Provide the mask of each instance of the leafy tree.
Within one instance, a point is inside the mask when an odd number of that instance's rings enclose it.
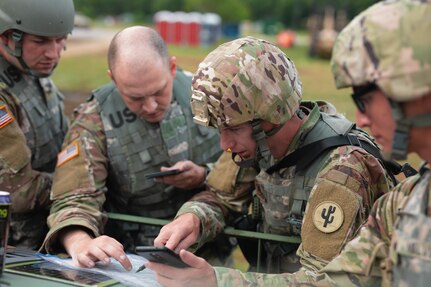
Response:
[[[242,0],[239,1],[225,0],[210,1],[206,0],[184,0],[184,11],[188,12],[195,11],[204,13],[207,12],[218,13],[224,22],[238,22],[242,20],[250,19],[250,10],[247,4]]]
[[[131,13],[138,19],[151,19],[155,12],[162,10],[192,12],[190,11],[205,12],[211,12],[218,13],[221,17],[223,22],[238,22],[242,20],[268,20],[282,22],[285,26],[298,28],[305,27],[306,19],[313,13],[323,13],[325,7],[329,6],[334,7],[335,10],[342,9],[346,11],[348,18],[351,18],[367,7],[378,1],[376,0],[264,0],[184,0],[129,0],[125,1],[113,0],[75,0],[76,10],[90,17],[97,17],[107,15],[118,15],[126,13]]]

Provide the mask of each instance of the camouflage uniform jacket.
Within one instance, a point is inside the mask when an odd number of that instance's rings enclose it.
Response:
[[[0,150],[0,190],[11,192],[12,206],[12,216],[10,236],[10,244],[35,248],[39,247],[47,230],[46,225],[46,220],[51,202],[49,196],[56,159],[68,126],[67,119],[64,114],[63,97],[53,84],[48,78],[38,79],[28,76],[7,62],[4,58],[0,56],[0,110],[2,119],[0,123],[0,135],[2,143]]]
[[[390,190],[392,184],[388,181],[386,172],[378,160],[361,148],[353,146],[342,146],[332,150],[319,171],[309,197],[302,224],[301,238],[302,242],[297,252],[301,262],[302,267],[298,275],[312,273],[320,269],[339,253],[347,242],[353,238],[356,232],[368,215],[374,201],[383,194]],[[200,240],[205,241],[214,236],[224,228],[226,222],[230,223],[228,215],[231,211],[243,212],[250,201],[250,193],[246,194],[227,194],[218,188],[217,182],[211,182],[211,172],[207,180],[215,192],[212,196],[209,192],[204,196],[195,196],[192,202],[185,203],[177,215],[192,211],[201,219],[201,236]],[[257,273],[243,273],[237,270],[215,267],[218,286],[284,286],[295,282],[296,278],[293,274],[277,275]],[[319,121],[321,114],[316,104],[303,102],[301,106],[306,106],[310,108],[310,113],[288,148],[288,154],[301,147],[301,141]],[[321,232],[317,227],[321,222],[322,215],[329,207],[328,202],[337,204],[345,214],[333,216],[338,218],[339,225],[336,230],[330,233]],[[235,192],[236,181],[242,184],[250,183],[251,174],[240,170],[231,184],[231,191]],[[316,237],[320,238],[316,241]]]
[[[203,128],[189,120],[183,120],[187,113],[181,118],[177,116],[183,107],[179,102],[185,97],[188,104],[190,89],[190,81],[187,88],[177,86],[174,81],[173,96],[170,108],[165,117],[160,123],[152,124],[138,118],[126,107],[114,85],[111,83],[94,92],[95,96],[75,110],[75,118],[65,139],[64,148],[59,157],[64,153],[64,159],[60,160],[54,178],[52,193],[53,203],[48,221],[50,229],[41,250],[51,253],[63,252],[58,243],[56,235],[65,227],[73,225],[85,227],[93,236],[99,236],[103,233],[114,237],[122,242],[126,250],[133,249],[135,244],[147,244],[159,233],[155,228],[133,224],[107,223],[106,211],[116,212],[160,218],[172,218],[180,206],[193,195],[188,191],[182,190],[146,179],[144,174],[158,170],[162,166],[169,166],[182,159],[187,159],[202,165],[215,161],[221,153],[218,143],[218,136],[215,130],[206,129],[206,135],[197,134]],[[182,126],[167,132],[162,130],[166,119],[168,123],[173,122]],[[104,103],[96,94],[102,90],[108,93]],[[112,132],[114,124],[105,120],[115,118],[117,132]],[[180,147],[172,145],[166,141],[171,139],[177,144],[180,137]],[[178,157],[179,151],[183,154],[188,151],[188,158]],[[111,106],[105,105],[106,101],[110,101]],[[111,107],[113,99],[115,107]],[[124,134],[118,136],[117,131]],[[175,78],[179,77],[179,71]],[[189,149],[194,149],[192,153]],[[186,194],[186,198],[181,197]]]
[[[429,286],[429,250],[426,246],[430,242],[429,228],[423,228],[429,226],[431,173],[428,169],[422,169],[420,174],[408,178],[396,186],[394,190],[378,199],[375,203],[368,219],[355,238],[346,245],[342,252],[320,271],[307,278],[304,274],[297,274],[297,282],[308,282],[318,286],[425,286]],[[412,221],[402,228],[402,220],[407,216]]]

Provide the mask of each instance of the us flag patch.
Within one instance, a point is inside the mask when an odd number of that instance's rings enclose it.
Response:
[[[61,166],[62,165],[71,159],[79,155],[78,144],[78,143],[79,142],[75,141],[72,143],[64,149],[58,154],[57,167]]]
[[[0,128],[2,128],[14,120],[14,118],[9,111],[5,105],[1,105],[3,106],[0,106]]]

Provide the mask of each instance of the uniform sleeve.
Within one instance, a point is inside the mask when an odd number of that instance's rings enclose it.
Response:
[[[345,146],[336,149],[330,154],[329,158],[318,174],[309,198],[303,220],[301,234],[302,242],[297,253],[300,258],[302,266],[308,270],[313,272],[321,269],[331,260],[340,253],[345,244],[353,239],[360,227],[366,220],[374,202],[382,195],[391,189],[386,172],[378,160],[359,147]]]
[[[82,105],[75,113],[75,118],[66,136],[62,150],[59,155],[51,193],[53,202],[48,220],[50,229],[41,248],[41,252],[55,253],[64,252],[63,247],[59,244],[57,235],[64,228],[72,226],[79,226],[88,230],[94,236],[99,236],[102,232],[107,219],[102,208],[105,201],[106,182],[108,166],[106,139],[101,119],[96,107],[95,100]]]
[[[346,245],[342,252],[324,267],[319,273],[319,283],[332,282],[339,286],[381,286],[386,274],[386,270],[390,269],[391,261],[389,250],[392,240],[397,213],[407,202],[409,194],[419,177],[416,176],[408,178],[401,183],[391,192],[378,199],[375,203],[368,219],[356,237]]]
[[[207,178],[207,190],[196,195],[188,202],[184,204],[178,212],[176,216],[189,212],[193,213],[199,217],[201,224],[201,237],[198,241],[200,245],[214,238],[217,234],[221,233],[226,224],[230,224],[238,215],[246,213],[250,204],[254,187],[254,180],[257,172],[251,168],[244,169],[237,166],[233,161],[231,157],[231,153],[224,152],[217,161]]]
[[[49,193],[52,181],[52,175],[48,173],[33,170],[31,164],[31,152],[27,145],[27,142],[19,124],[19,111],[18,106],[12,100],[12,96],[5,90],[0,90],[0,136],[1,140],[0,151],[0,190],[9,191],[11,195],[11,199],[13,203],[12,210],[15,214],[22,213],[28,213],[36,210],[45,209],[47,210],[50,206]]]
[[[236,269],[233,269],[221,267],[214,267],[214,271],[216,276],[217,286],[232,287],[240,286],[244,287],[265,286],[277,287],[294,286],[313,286],[313,284],[305,281],[300,284],[296,284],[292,281],[291,274],[270,274],[262,273],[246,272],[242,272]]]
[[[303,242],[297,254],[301,257],[302,268],[297,273],[269,274],[247,272],[226,268],[214,267],[218,286],[380,286],[379,269],[381,260],[387,257],[395,214],[398,207],[403,204],[404,196],[396,191],[379,197],[391,187],[386,185],[385,172],[376,159],[359,149],[348,147],[344,147],[334,151],[320,173],[313,189],[304,219],[303,228],[310,232],[301,234]],[[327,208],[323,214],[327,216],[331,206],[341,207],[344,211],[343,220],[338,228],[331,233],[325,233],[319,230],[322,234],[311,233],[306,226],[316,227],[321,220],[323,207],[317,212],[316,226],[309,214],[323,202],[330,202],[334,205],[323,205]],[[310,240],[316,246],[321,247],[313,249],[303,246]],[[340,201],[333,193],[337,194],[337,190],[343,193],[344,201]],[[334,216],[333,223],[337,221],[335,217],[340,215],[335,212],[330,215]],[[370,216],[361,229],[361,222],[365,221],[369,212]],[[356,212],[350,213],[346,209],[353,207]],[[360,227],[360,232],[357,237],[353,236],[356,232]],[[380,197],[374,205],[371,211],[371,204]],[[328,234],[338,234],[328,238]],[[353,203],[349,208],[348,201]],[[327,221],[332,221],[330,216]],[[321,252],[321,248],[327,248]],[[329,254],[327,250],[334,252]],[[322,192],[320,196],[315,195]]]

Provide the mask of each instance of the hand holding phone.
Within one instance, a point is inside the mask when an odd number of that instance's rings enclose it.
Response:
[[[135,250],[137,254],[143,257],[152,262],[164,264],[177,268],[184,268],[191,267],[185,263],[181,260],[180,256],[171,250],[165,247],[143,246],[137,246]]]
[[[178,169],[172,169],[174,170],[170,170],[158,172],[153,173],[145,174],[145,178],[148,179],[156,178],[161,177],[172,175],[178,174],[182,172]]]

